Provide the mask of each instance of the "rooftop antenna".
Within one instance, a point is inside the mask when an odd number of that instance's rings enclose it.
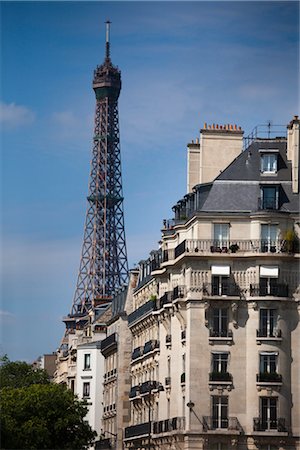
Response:
[[[270,120],[267,124],[268,130],[268,140],[270,137],[271,130],[272,124],[272,123]]]
[[[104,23],[106,23],[106,59],[110,59],[110,26],[111,22],[108,20]]]

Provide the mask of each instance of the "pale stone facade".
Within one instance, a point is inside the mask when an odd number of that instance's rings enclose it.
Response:
[[[293,152],[299,152],[299,140],[290,145],[284,138],[258,140],[212,183],[208,187],[201,185],[174,206],[175,222],[165,222],[159,259],[152,257],[141,263],[139,282],[133,294],[133,311],[127,319],[132,338],[131,377],[131,424],[125,430],[125,449],[223,450],[227,449],[254,450],[300,450],[300,426],[299,348],[300,336],[299,315],[300,303],[299,280],[299,180],[294,180],[298,158]],[[289,134],[300,125],[295,117],[289,126]]]
[[[103,401],[103,405],[102,428],[101,432],[102,438],[98,448],[106,449],[113,448],[123,448],[124,428],[128,426],[130,422],[130,414],[129,393],[131,384],[130,375],[131,345],[131,335],[127,323],[127,316],[132,310],[132,293],[136,286],[138,272],[134,269],[130,273],[129,285],[118,291],[112,301],[112,318],[107,324],[107,337],[101,342],[101,351],[104,358]]]

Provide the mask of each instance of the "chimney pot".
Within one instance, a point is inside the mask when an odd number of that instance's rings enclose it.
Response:
[[[204,125],[204,129],[207,129],[207,123],[205,121]]]
[[[219,129],[219,126],[220,125],[216,124],[216,129]]]

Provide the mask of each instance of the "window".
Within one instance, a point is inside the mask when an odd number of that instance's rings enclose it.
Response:
[[[261,172],[266,173],[276,173],[277,171],[277,155],[275,154],[263,154],[261,157]]]
[[[84,370],[89,370],[91,368],[90,365],[90,356],[92,355],[88,354],[84,354]]]
[[[260,205],[261,209],[269,209],[273,210],[278,208],[279,191],[278,186],[262,186],[261,189],[261,194]]]
[[[272,296],[276,296],[278,292],[278,286],[277,279],[273,278],[265,277],[267,278],[260,278],[259,291],[259,295],[262,296],[266,296],[270,295]]]
[[[260,421],[261,429],[264,430],[268,430],[277,429],[277,400],[279,400],[275,397],[261,397],[260,400]]]
[[[83,385],[83,398],[87,398],[90,397],[90,383],[88,382],[84,382]]]
[[[261,251],[264,252],[272,252],[272,253],[276,252],[276,247],[278,243],[278,235],[279,233],[278,226],[274,224],[262,224],[261,227]]]
[[[259,326],[259,336],[262,337],[275,337],[275,330],[277,323],[277,311],[274,309],[260,309]]]
[[[227,276],[218,276],[214,275],[216,276],[212,276],[212,295],[218,296],[227,295],[228,295],[229,277]]]
[[[226,352],[221,352],[219,353],[213,353],[212,356],[212,372],[219,373],[227,373],[228,357],[228,353]]]
[[[228,335],[228,309],[226,308],[213,308],[212,313],[212,324],[211,335],[214,337],[227,337]]]
[[[214,226],[214,247],[222,249],[227,249],[228,245],[229,233],[229,224],[227,223],[215,223]]]
[[[260,354],[260,373],[265,373],[272,374],[277,372],[277,365],[278,353],[276,352],[263,352],[261,353]]]
[[[212,396],[212,426],[214,429],[219,428],[228,428],[228,397],[226,396]]]

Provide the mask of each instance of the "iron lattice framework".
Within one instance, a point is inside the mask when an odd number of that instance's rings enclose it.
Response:
[[[88,312],[100,303],[111,298],[116,289],[128,281],[128,268],[125,238],[120,150],[118,107],[118,99],[121,88],[121,74],[118,68],[112,65],[110,57],[109,27],[111,22],[106,22],[106,53],[104,63],[96,68],[94,73],[93,86],[96,97],[95,122],[91,168],[87,211],[79,273],[73,302],[71,314],[80,314]]]

